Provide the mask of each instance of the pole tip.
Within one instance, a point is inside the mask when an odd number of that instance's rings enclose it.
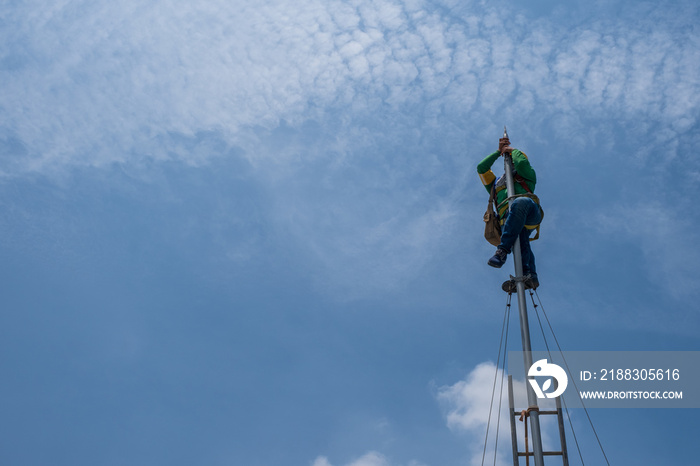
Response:
[[[505,125],[504,124],[504,129],[503,138],[508,138],[507,130]]]

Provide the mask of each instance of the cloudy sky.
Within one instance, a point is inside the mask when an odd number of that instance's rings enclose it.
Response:
[[[565,350],[698,350],[700,342],[699,216],[693,202],[700,194],[700,43],[698,2],[437,0],[206,0],[4,1],[0,10],[0,342],[0,454],[7,465],[164,465],[446,466],[480,464],[506,296],[499,288],[513,264],[496,271],[485,264],[494,250],[482,237],[486,194],[476,174],[476,164],[495,149],[505,123],[514,146],[527,153],[538,174],[538,190],[545,212],[540,241],[533,243],[541,285],[539,294]],[[696,464],[696,446],[682,439],[700,430],[696,411],[600,409],[590,412],[612,465]],[[587,464],[602,464],[598,447],[580,410],[572,415]],[[507,438],[502,438],[498,464],[510,464]]]

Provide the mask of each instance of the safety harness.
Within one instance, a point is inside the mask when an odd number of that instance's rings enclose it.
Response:
[[[507,197],[500,203],[496,207],[496,212],[498,213],[501,227],[505,222],[505,216],[501,214],[502,206],[507,208],[509,201],[519,197],[528,197],[534,200],[540,209],[542,220],[544,217],[544,212],[540,204],[539,198],[534,194],[527,184],[525,178],[516,173],[514,175],[514,180],[520,184],[527,193],[517,194]],[[504,175],[494,183],[493,190],[495,187],[494,198],[494,202],[495,204],[496,194],[506,188],[505,179],[505,175]],[[530,241],[538,240],[540,232],[540,224],[536,225],[525,225],[524,227],[529,230],[536,230],[536,234]]]

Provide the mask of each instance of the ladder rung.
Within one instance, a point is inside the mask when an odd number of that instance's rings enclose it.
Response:
[[[555,410],[553,411],[542,410],[544,411],[539,411],[539,414],[542,415],[557,415],[558,413],[559,412]],[[520,411],[514,411],[513,414],[514,417],[518,417],[521,416],[522,412]]]
[[[560,451],[554,451],[550,452],[543,452],[543,456],[561,456],[564,454]],[[525,452],[518,452],[518,456],[534,456],[534,452],[523,453]]]

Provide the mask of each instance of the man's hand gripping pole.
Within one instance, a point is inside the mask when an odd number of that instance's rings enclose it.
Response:
[[[507,153],[508,154],[512,153],[513,148],[510,145],[509,137],[508,136],[506,127],[504,125],[504,131],[503,136],[499,141],[499,152],[503,155]]]

